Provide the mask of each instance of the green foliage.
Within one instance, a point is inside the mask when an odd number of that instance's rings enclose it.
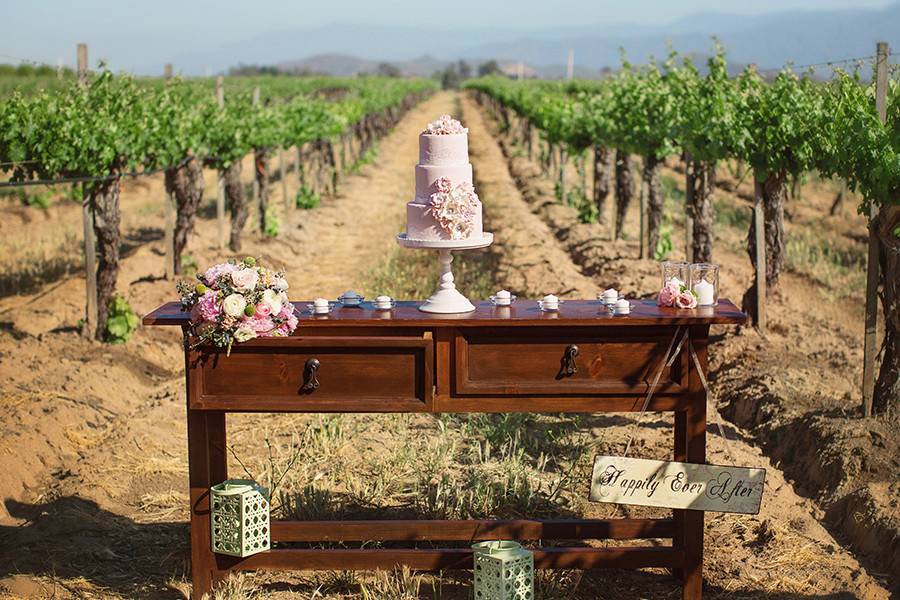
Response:
[[[266,237],[277,237],[280,231],[280,221],[277,215],[270,210],[266,213],[264,233]]]
[[[120,296],[116,296],[110,301],[108,318],[106,324],[106,341],[109,343],[118,344],[127,342],[131,335],[139,327],[139,319],[126,299]]]
[[[181,263],[182,265],[182,272],[184,276],[190,277],[195,275],[199,270],[199,264],[193,256],[189,255],[182,255]]]
[[[653,257],[655,261],[661,261],[665,260],[674,248],[674,246],[671,238],[672,228],[670,224],[666,223],[660,227],[660,236],[656,246],[653,252]]]
[[[637,68],[625,62],[620,72],[603,80],[562,82],[531,81],[519,82],[492,75],[467,82],[466,87],[485,93],[537,126],[543,141],[576,150],[590,145],[661,157],[684,151],[694,160],[713,163],[731,158],[745,161],[759,179],[776,172],[795,179],[810,170],[845,179],[852,190],[860,192],[864,200],[860,210],[866,210],[869,203],[900,203],[900,82],[890,78],[887,99],[887,123],[881,124],[875,108],[874,84],[863,84],[859,74],[852,75],[839,71],[833,80],[825,85],[794,74],[789,67],[767,82],[750,66],[738,77],[730,77],[724,52],[717,43],[703,75],[690,59],[671,54],[661,69],[654,60]]]
[[[303,186],[298,190],[295,202],[297,208],[304,209],[312,209],[316,207],[320,204],[320,196],[311,189],[305,186]]]
[[[350,172],[354,174],[358,173],[363,167],[372,164],[377,158],[379,149],[377,143],[372,143],[355,163],[350,167]]]

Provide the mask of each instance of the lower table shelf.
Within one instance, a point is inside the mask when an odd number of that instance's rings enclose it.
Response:
[[[473,563],[472,550],[468,549],[274,549],[269,551],[243,558],[216,555],[217,569],[228,570],[358,570],[391,569],[403,566],[416,570],[432,571],[437,570],[471,569]],[[534,567],[540,569],[575,569],[664,567],[679,568],[684,565],[684,550],[664,546],[654,547],[641,546],[608,548],[566,547],[543,548],[534,550]]]

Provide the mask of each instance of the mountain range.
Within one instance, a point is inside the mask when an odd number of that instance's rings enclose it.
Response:
[[[506,65],[523,62],[542,76],[563,76],[569,49],[573,50],[579,75],[588,76],[619,65],[622,49],[630,60],[643,61],[652,56],[665,57],[671,48],[683,54],[710,54],[714,35],[726,48],[730,62],[755,63],[762,69],[779,67],[790,61],[800,65],[873,55],[876,41],[885,41],[900,49],[900,2],[878,9],[792,11],[752,16],[705,12],[662,25],[626,23],[524,30],[516,27],[454,29],[399,27],[349,23],[336,23],[320,27],[277,31],[173,57],[171,61],[185,74],[200,75],[221,72],[238,63],[268,65],[340,75],[375,71],[380,62],[390,62],[407,74],[428,75],[459,58],[474,64],[492,59]]]

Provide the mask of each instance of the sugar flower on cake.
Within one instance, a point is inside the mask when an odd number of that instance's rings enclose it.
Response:
[[[448,177],[441,177],[435,184],[437,191],[430,196],[431,213],[438,223],[439,227],[453,239],[467,239],[473,232],[480,202],[471,183],[465,182],[454,186]]]
[[[436,120],[428,124],[423,133],[433,135],[440,135],[463,134],[467,133],[468,129],[462,126],[461,122],[446,114],[440,117]]]
[[[183,309],[190,311],[192,332],[197,344],[212,344],[230,350],[233,343],[244,342],[256,337],[288,336],[295,330],[298,324],[293,305],[288,299],[286,291],[289,287],[283,272],[273,270],[261,265],[251,256],[241,261],[232,261],[215,265],[197,276],[198,283],[179,282],[178,290],[181,295]]]

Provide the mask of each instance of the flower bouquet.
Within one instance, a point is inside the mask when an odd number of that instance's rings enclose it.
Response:
[[[658,305],[665,307],[675,307],[685,309],[694,309],[697,305],[697,298],[695,294],[692,290],[688,289],[686,285],[676,280],[668,280],[665,285],[660,291],[658,297]]]
[[[187,282],[179,282],[178,287],[183,309],[191,311],[191,327],[198,340],[198,344],[210,343],[230,351],[233,342],[242,342],[258,337],[277,337],[290,335],[297,327],[298,319],[294,313],[294,307],[287,297],[288,284],[282,271],[275,271],[259,265],[254,257],[247,257],[241,262],[231,261],[213,266],[197,276],[198,281],[194,286]]]

